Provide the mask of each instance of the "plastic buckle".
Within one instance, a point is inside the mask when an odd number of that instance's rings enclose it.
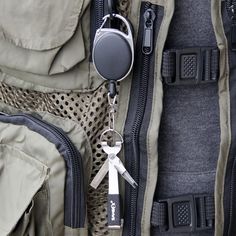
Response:
[[[176,56],[176,71],[174,80],[167,84],[176,85],[197,84],[201,82],[203,73],[203,58],[201,48],[189,48],[185,49],[175,50]]]
[[[206,220],[202,219],[200,213],[198,209],[198,202],[202,199],[205,203],[205,197],[207,197],[207,195],[185,195],[187,196],[182,196],[174,198],[171,198],[159,201],[161,203],[165,203],[167,204],[168,214],[168,225],[164,228],[160,228],[161,233],[162,232],[171,233],[183,233],[194,232],[203,230],[212,229],[212,225],[208,226]]]

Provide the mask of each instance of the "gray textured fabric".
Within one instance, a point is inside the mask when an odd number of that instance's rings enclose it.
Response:
[[[212,25],[211,18],[211,0],[186,0],[182,1],[180,0],[176,0],[175,12],[173,17],[168,36],[166,43],[166,48],[174,48],[172,47],[178,48],[187,47],[212,46],[216,45],[216,41]]]
[[[220,135],[218,92],[217,84],[207,84],[195,86],[164,86],[164,108],[163,112],[159,138],[159,170],[158,185],[155,198],[160,199],[192,193],[214,193],[215,170],[219,153]],[[215,46],[216,42],[211,21],[210,4],[210,0],[184,0],[176,0],[176,10],[172,22],[166,44],[166,48],[182,48],[198,46]],[[187,235],[202,236],[213,236],[213,231],[190,234],[157,234],[154,230],[152,235],[179,235],[183,236]]]

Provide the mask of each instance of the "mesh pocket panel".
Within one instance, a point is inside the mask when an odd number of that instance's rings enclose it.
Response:
[[[55,114],[55,107],[53,103],[52,103],[50,99],[49,94],[45,94],[33,91],[24,90],[19,88],[19,89],[12,87],[2,83],[0,83],[0,101],[1,101],[18,109],[22,109],[26,111],[47,111]]]
[[[108,107],[107,98],[107,88],[104,84],[94,92],[86,93],[54,93],[46,94],[38,92],[25,90],[9,86],[5,84],[0,84],[0,101],[17,108],[28,111],[47,111],[53,114],[63,117],[67,117],[79,123],[84,129],[89,137],[93,153],[93,157],[92,178],[94,177],[106,159],[106,156],[103,152],[100,143],[100,136],[104,128],[108,126],[108,116],[107,111]],[[97,189],[89,188],[88,197],[88,217],[90,233],[97,236],[108,235],[107,224],[107,200],[108,182],[107,176]]]
[[[79,122],[86,132],[89,138],[92,147],[93,157],[92,178],[95,176],[106,159],[106,155],[103,153],[102,148],[100,144],[100,137],[101,133],[108,124],[108,117],[107,110],[108,106],[107,99],[107,90],[104,84],[98,90],[93,93],[75,94],[63,94],[61,93],[51,94],[50,97],[53,104],[56,104],[57,109],[57,113],[71,118]],[[108,235],[107,226],[107,197],[108,183],[106,178],[100,185],[97,190],[92,189],[94,188],[89,188],[88,199],[88,215],[91,233],[97,236]]]

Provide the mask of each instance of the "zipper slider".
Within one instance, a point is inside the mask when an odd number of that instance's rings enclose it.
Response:
[[[155,12],[151,9],[147,9],[144,14],[144,32],[143,37],[142,50],[143,54],[148,55],[150,55],[152,53],[153,49],[153,24],[156,17],[156,16]]]

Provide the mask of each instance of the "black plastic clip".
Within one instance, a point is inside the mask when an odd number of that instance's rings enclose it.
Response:
[[[207,210],[206,206],[207,206],[206,202],[207,202],[208,195],[200,194],[202,195],[189,195],[172,198],[159,201],[159,203],[163,203],[167,204],[168,220],[168,225],[160,230],[163,232],[168,232],[183,233],[200,231],[205,230],[212,229],[213,225],[212,219],[209,221],[206,214]]]
[[[217,48],[207,47],[202,47],[198,48],[174,49],[164,51],[163,55],[162,74],[164,80],[166,84],[171,85],[181,85],[198,84],[215,82],[218,80],[219,72],[219,51]]]

